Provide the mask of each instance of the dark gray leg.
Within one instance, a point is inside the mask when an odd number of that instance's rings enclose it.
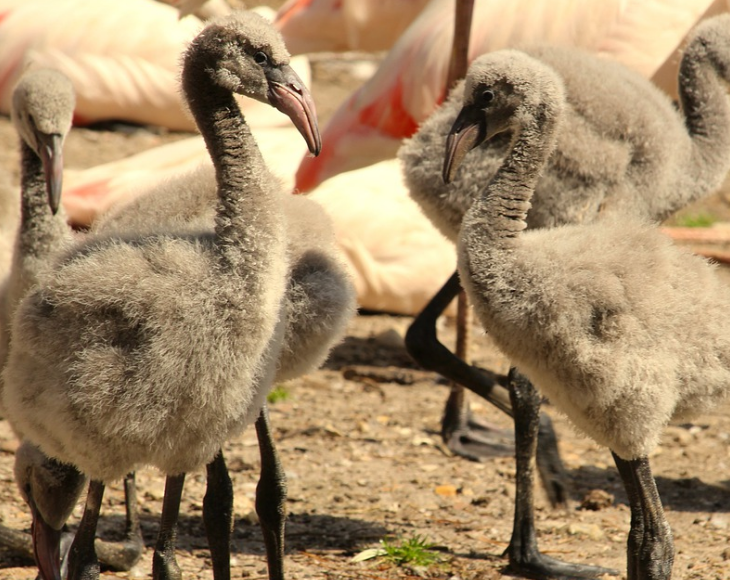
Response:
[[[514,368],[510,370],[510,392],[515,423],[516,488],[514,525],[511,540],[506,552],[509,558],[509,568],[528,577],[547,578],[594,578],[604,574],[617,575],[619,571],[598,567],[567,563],[541,554],[538,549],[535,530],[533,485],[534,481],[534,459],[537,447],[537,439],[539,424],[540,397],[530,382]]]
[[[507,391],[497,383],[498,375],[484,374],[465,362],[446,348],[438,339],[436,332],[436,321],[461,290],[459,278],[455,272],[419,314],[408,329],[405,340],[407,349],[412,358],[424,368],[436,372],[453,381],[450,394],[447,400],[442,421],[442,436],[446,444],[454,453],[472,460],[478,460],[483,457],[502,455],[512,450],[512,445],[505,441],[505,434],[481,422],[473,422],[462,384],[478,385],[480,395],[505,412],[511,413]]]
[[[120,542],[108,542],[96,537],[95,544],[95,549],[99,562],[103,566],[122,571],[131,569],[139,560],[144,550],[144,544],[141,532],[137,508],[135,474],[131,472],[125,476],[124,481],[126,518],[125,533],[125,539]],[[64,530],[61,543],[61,553],[62,557],[61,570],[62,577],[66,576],[65,572],[68,566],[68,547],[73,539],[73,534]]]
[[[450,393],[442,421],[442,437],[448,447],[455,453],[477,461],[489,453],[493,455],[508,455],[513,453],[514,447],[513,430],[500,429],[473,416],[463,386],[452,381]],[[457,299],[456,342],[454,356],[468,364],[470,360],[470,344],[472,317],[465,291],[460,289]],[[454,416],[455,422],[449,419]]]
[[[138,562],[144,550],[144,543],[142,535],[137,504],[136,487],[136,479],[135,472],[129,472],[124,479],[125,503],[125,513],[126,517],[125,530],[125,539],[122,544],[122,548],[119,561],[116,569],[121,570],[129,570]]]
[[[457,357],[438,340],[436,329],[436,322],[439,317],[458,294],[461,288],[458,274],[454,273],[415,319],[407,331],[405,340],[407,349],[411,357],[425,369],[438,373],[449,379],[465,386],[497,407],[504,412],[511,415],[511,406],[508,392],[499,382],[507,383],[506,377],[480,369],[466,363]]]
[[[100,568],[94,546],[96,531],[105,487],[103,483],[97,480],[90,480],[84,512],[73,542],[70,549],[68,567],[68,580],[95,580],[99,578]]]
[[[514,453],[513,434],[509,431],[499,429],[482,420],[473,416],[463,387],[457,383],[452,383],[449,395],[446,402],[442,418],[441,429],[442,438],[446,446],[455,454],[473,461],[480,461],[487,457],[506,456]]]
[[[259,518],[266,547],[270,580],[284,580],[284,530],[286,514],[286,478],[277,453],[272,436],[267,407],[264,405],[255,425],[258,439],[261,459],[261,472],[256,494],[256,510]]]
[[[507,377],[471,365],[456,356],[439,341],[436,331],[436,321],[458,294],[461,288],[458,273],[454,273],[413,322],[406,334],[406,347],[412,358],[423,368],[438,373],[457,384],[462,385],[488,401],[507,414],[513,416],[509,392],[503,385],[507,384]],[[456,385],[447,401],[442,428],[442,434],[452,450],[456,453],[471,459],[503,453],[505,445],[504,437],[497,441],[488,435],[479,422],[474,421],[464,400],[463,389]],[[542,483],[553,506],[564,506],[567,499],[567,478],[557,447],[557,440],[549,417],[543,412],[540,416],[537,462]]]
[[[213,567],[213,576],[215,580],[230,580],[230,538],[233,520],[233,487],[222,452],[220,450],[214,460],[207,465],[207,488],[203,505],[203,516]]]
[[[153,558],[153,568],[152,572],[154,580],[181,580],[181,572],[175,556],[177,524],[181,497],[184,485],[185,473],[180,475],[167,477],[159,530]]]
[[[567,507],[570,487],[568,475],[559,453],[557,437],[550,416],[543,412],[539,414],[538,423],[536,462],[537,469],[540,476],[540,480],[550,502],[553,507]]]
[[[674,555],[673,539],[649,465],[648,458],[644,457],[633,460],[624,460],[613,453],[614,460],[625,487],[630,504],[631,516],[631,525],[627,545],[627,580],[667,580],[671,577]]]

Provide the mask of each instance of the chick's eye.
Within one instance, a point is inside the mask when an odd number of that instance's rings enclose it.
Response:
[[[254,54],[254,60],[257,64],[262,66],[268,63],[268,58],[267,54],[261,51],[260,51]]]
[[[488,89],[482,93],[481,99],[484,104],[488,104],[492,102],[495,96],[493,91]]]

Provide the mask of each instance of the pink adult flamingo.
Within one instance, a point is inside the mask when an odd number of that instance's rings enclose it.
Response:
[[[178,10],[180,18],[193,14],[199,18],[205,20],[217,16],[222,16],[230,13],[233,9],[229,3],[224,0],[158,0],[162,2],[173,6]]]
[[[52,0],[0,0],[0,113],[9,112],[10,94],[17,79],[27,66],[56,68],[71,79],[77,96],[76,123],[83,124],[110,119],[119,119],[148,124],[158,124],[175,130],[194,130],[194,123],[181,105],[177,80],[177,63],[185,44],[191,40],[201,27],[200,21],[193,17],[180,20],[176,8],[150,0],[130,0],[123,2],[112,0],[67,0],[63,3]]]
[[[105,120],[117,120],[161,126],[174,130],[198,132],[180,97],[178,78],[178,62],[182,51],[202,27],[202,22],[193,15],[181,19],[177,8],[154,0],[63,0],[0,0],[0,113],[9,114],[12,90],[21,73],[28,67],[57,69],[71,80],[77,97],[74,124],[83,125]],[[264,104],[242,99],[238,102],[253,126],[285,125],[288,121],[284,115]],[[308,85],[309,67],[305,57],[298,57],[293,66]],[[187,1],[180,2],[182,10],[187,7]]]
[[[588,2],[557,0],[549,3],[530,0],[475,0],[469,60],[494,49],[526,43],[544,42],[553,44],[579,46],[625,64],[657,82],[671,94],[676,94],[677,49],[691,27],[701,18],[727,9],[726,0],[604,0]],[[445,84],[453,32],[454,0],[432,0],[396,43],[374,76],[341,105],[323,131],[323,149],[320,157],[303,160],[297,172],[296,187],[301,191],[308,191],[332,175],[394,156],[402,139],[413,134],[418,126],[446,96]]]
[[[288,47],[292,54],[297,54],[310,52],[355,50],[374,51],[390,49],[395,42],[428,2],[428,0],[289,0],[280,9],[275,20],[275,24],[286,40]]]

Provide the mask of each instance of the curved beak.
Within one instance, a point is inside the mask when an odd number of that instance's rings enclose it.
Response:
[[[311,153],[316,156],[321,150],[321,140],[314,102],[309,91],[301,79],[289,65],[283,65],[279,67],[272,67],[266,71],[268,83],[268,96],[270,104],[288,116],[304,138]]]
[[[447,137],[444,163],[442,172],[442,176],[445,183],[450,183],[467,153],[484,142],[487,136],[487,126],[484,113],[479,107],[466,105],[460,112],[453,124]]]
[[[55,215],[59,208],[62,188],[63,166],[63,153],[62,151],[63,139],[60,134],[43,134],[39,134],[40,155],[44,171],[48,201],[51,211]]]
[[[61,580],[60,548],[61,536],[61,530],[56,530],[43,519],[32,498],[28,498],[32,514],[32,521],[31,532],[35,559],[42,580]]]

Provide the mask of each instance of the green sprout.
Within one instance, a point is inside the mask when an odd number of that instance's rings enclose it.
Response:
[[[387,560],[398,566],[406,565],[420,567],[427,567],[440,561],[440,556],[435,552],[429,549],[435,545],[419,535],[415,535],[409,539],[401,540],[399,544],[394,543],[387,538],[381,539],[382,553],[383,557]]]
[[[287,400],[291,396],[287,388],[281,385],[277,385],[267,396],[267,403],[274,404],[278,402]]]

